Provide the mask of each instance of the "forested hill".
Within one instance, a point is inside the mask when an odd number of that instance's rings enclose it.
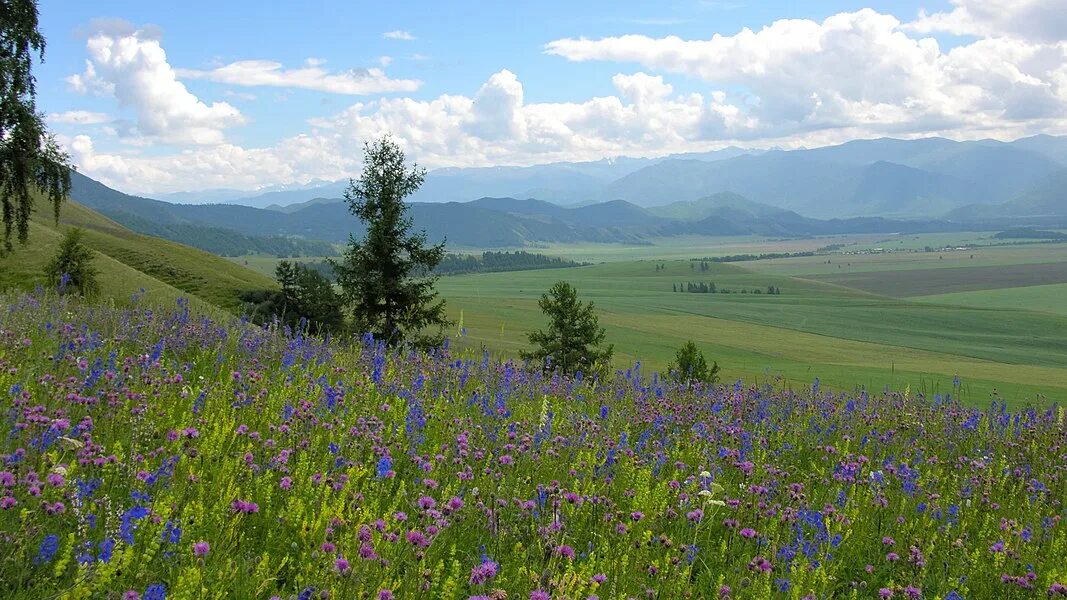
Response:
[[[1030,222],[998,218],[987,223],[940,220],[904,220],[879,217],[861,217],[845,219],[812,219],[792,211],[752,201],[737,194],[719,194],[649,209],[621,199],[570,208],[535,199],[483,198],[469,202],[410,203],[416,228],[426,229],[432,241],[446,240],[451,247],[476,248],[514,248],[539,243],[610,243],[645,244],[655,237],[686,235],[755,235],[777,237],[798,237],[852,233],[872,233],[961,231],[979,226],[1002,230],[1005,225],[1026,225]],[[191,205],[170,203],[124,194],[75,172],[71,197],[140,233],[173,239],[220,254],[263,253],[281,256],[334,254],[333,244],[346,243],[350,235],[361,235],[362,227],[341,199],[318,199],[286,212],[229,204]]]

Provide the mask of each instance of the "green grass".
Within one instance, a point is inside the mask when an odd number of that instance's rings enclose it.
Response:
[[[550,271],[476,275],[442,278],[438,284],[454,319],[462,313],[467,336],[458,343],[510,355],[525,347],[525,334],[544,325],[535,300],[554,281],[564,279],[576,284],[582,297],[596,302],[610,342],[616,344],[618,367],[640,360],[652,369],[663,369],[677,347],[690,338],[723,366],[725,377],[778,378],[796,385],[807,385],[817,376],[828,385],[850,389],[859,384],[879,390],[885,385],[947,391],[955,374],[963,378],[972,400],[981,404],[994,389],[1014,400],[1042,395],[1067,399],[1067,342],[1061,332],[1067,331],[1067,317],[1019,310],[1009,311],[943,306],[894,299],[836,285],[751,270],[752,263],[716,264],[706,273],[690,269],[688,261],[632,261]],[[671,284],[712,280],[719,287],[758,289],[774,284],[782,289],[782,295],[673,293]],[[666,262],[667,269],[656,272],[654,264]]]
[[[901,295],[1035,283],[1067,274],[1067,244],[988,246],[965,252],[930,253],[902,251],[885,254],[832,255],[737,263],[713,263],[709,272],[691,268],[689,258],[744,253],[807,251],[840,242],[848,249],[879,247],[900,236],[866,236],[773,241],[751,237],[663,239],[650,246],[594,245],[549,245],[536,251],[600,264],[580,268],[442,277],[437,284],[454,320],[462,316],[467,335],[455,342],[466,348],[484,348],[499,357],[514,356],[527,346],[525,335],[545,324],[535,301],[553,282],[563,279],[576,284],[582,297],[596,302],[610,342],[617,346],[616,366],[622,368],[638,360],[652,369],[663,370],[677,348],[689,338],[699,343],[709,357],[719,361],[727,378],[775,380],[796,386],[808,386],[815,377],[836,388],[851,389],[859,384],[879,391],[883,386],[946,391],[958,374],[971,401],[982,405],[994,390],[1015,401],[1039,395],[1067,400],[1067,314],[1041,308],[1055,305],[1055,285],[1043,296],[1033,293],[1008,306],[963,301],[892,298]],[[907,236],[904,246],[947,245],[993,241],[988,232]],[[738,291],[780,286],[782,295],[673,293],[671,285],[704,281]],[[272,273],[278,258],[241,256],[237,261],[264,273]]]
[[[27,245],[16,245],[14,252],[0,258],[0,289],[31,289],[45,282],[43,272],[65,230],[74,226],[85,229],[85,243],[98,253],[95,265],[99,270],[102,295],[121,303],[128,302],[133,294],[144,288],[143,301],[171,304],[179,297],[187,297],[201,308],[215,306],[237,314],[243,309],[239,296],[242,291],[274,287],[274,280],[222,258],[178,243],[135,233],[83,206],[73,202],[66,202],[63,206],[58,228],[45,210],[35,213],[31,222],[30,240]]]
[[[576,284],[582,297],[596,302],[610,342],[617,346],[616,366],[623,368],[639,360],[650,369],[663,370],[677,348],[690,338],[723,367],[724,376],[806,387],[815,378],[836,389],[883,388],[948,391],[956,374],[962,378],[968,401],[983,405],[994,390],[1012,402],[1039,397],[1067,400],[1067,313],[1054,307],[1059,287],[1008,288],[999,292],[1017,298],[1009,303],[970,301],[958,294],[910,299],[889,297],[1035,283],[1067,274],[1067,244],[988,246],[962,252],[935,253],[900,251],[884,254],[842,254],[738,263],[713,263],[708,273],[692,268],[689,258],[744,253],[808,251],[839,242],[848,250],[881,247],[898,238],[907,246],[991,243],[990,234],[982,232],[920,236],[847,236],[802,240],[769,240],[750,237],[665,239],[648,246],[596,245],[551,245],[535,251],[601,264],[579,268],[442,277],[437,285],[453,319],[462,317],[467,336],[455,340],[460,347],[487,350],[497,356],[514,356],[527,345],[525,335],[545,324],[536,300],[553,282],[563,279]],[[674,293],[671,284],[708,282],[737,291],[780,287],[782,295]],[[248,269],[269,277],[279,258],[252,256],[231,259],[243,273]],[[991,291],[970,292],[974,298],[995,297]]]
[[[926,252],[901,251],[882,254],[838,254],[747,262],[745,267],[760,272],[794,276],[836,276],[844,274],[867,272],[904,271],[1023,265],[1067,261],[1067,244],[1025,244],[978,248],[964,251]]]
[[[1067,283],[1067,262],[1042,263],[946,268],[938,268],[886,271],[873,271],[811,276],[820,280],[875,293],[896,297],[906,297],[1041,285]]]
[[[1053,313],[1067,316],[1067,284],[1055,284],[1053,285],[1041,285],[932,295],[913,298],[914,300],[939,304],[983,308],[997,308],[1027,310]]]

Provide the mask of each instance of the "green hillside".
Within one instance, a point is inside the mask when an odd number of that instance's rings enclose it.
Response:
[[[44,282],[43,270],[65,230],[71,227],[81,227],[86,231],[85,242],[96,251],[102,294],[119,302],[127,302],[143,288],[146,301],[171,303],[179,297],[186,297],[202,308],[213,305],[238,314],[243,307],[239,296],[243,291],[273,287],[277,284],[270,278],[222,258],[175,242],[138,234],[79,204],[69,201],[63,205],[58,228],[54,223],[49,210],[39,209],[32,218],[29,244],[17,245],[12,253],[0,258],[0,289],[16,288],[30,289]]]

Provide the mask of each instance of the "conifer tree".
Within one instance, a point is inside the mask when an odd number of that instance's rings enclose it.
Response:
[[[702,351],[691,341],[687,341],[677,352],[674,361],[668,365],[668,373],[680,381],[689,382],[696,381],[713,384],[718,382],[720,368],[715,361],[709,369]]]
[[[430,345],[440,340],[444,327],[450,324],[445,315],[444,301],[438,299],[432,272],[445,256],[444,242],[430,246],[425,232],[412,232],[413,224],[405,199],[419,189],[425,179],[425,170],[406,165],[405,156],[398,144],[387,136],[372,143],[365,143],[364,169],[359,180],[351,180],[344,196],[351,212],[367,226],[363,240],[351,236],[346,252],[340,261],[330,261],[336,271],[344,306],[351,315],[355,328],[392,344],[407,340],[420,345]]]
[[[92,250],[82,243],[83,231],[77,227],[66,232],[55,254],[45,268],[45,274],[50,285],[62,294],[74,293],[86,297],[94,297],[99,291],[99,285],[97,281],[98,270],[92,264],[94,255]]]
[[[603,346],[606,333],[599,325],[592,301],[584,304],[578,300],[575,288],[567,282],[560,281],[553,285],[540,299],[539,306],[549,319],[548,328],[529,334],[529,341],[536,346],[534,350],[521,352],[525,360],[535,360],[544,363],[547,369],[558,369],[566,374],[578,371],[589,372],[609,360],[613,354],[613,345]]]

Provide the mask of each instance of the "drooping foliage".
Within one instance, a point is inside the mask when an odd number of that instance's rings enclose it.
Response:
[[[34,56],[43,60],[45,40],[38,28],[37,0],[5,0],[0,3],[0,219],[4,228],[2,252],[12,250],[12,235],[24,244],[29,236],[29,221],[36,194],[43,194],[53,209],[54,217],[58,221],[60,205],[70,190],[70,160],[46,129],[43,115],[37,112],[35,80],[32,71]]]

